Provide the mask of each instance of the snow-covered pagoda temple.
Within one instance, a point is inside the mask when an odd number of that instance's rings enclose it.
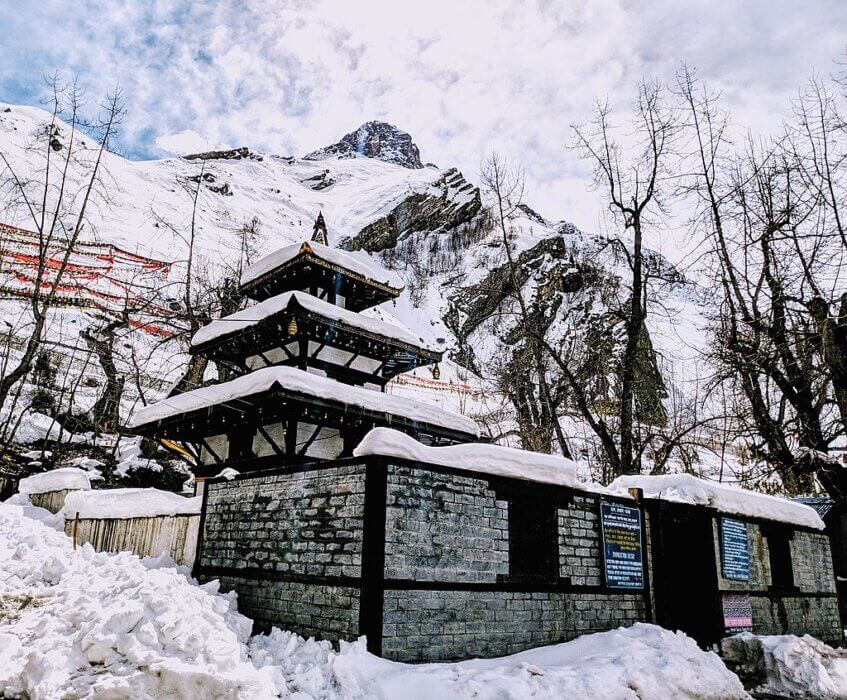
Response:
[[[403,286],[366,257],[329,248],[319,219],[313,241],[281,249],[244,271],[242,290],[257,303],[203,328],[193,339],[193,351],[229,367],[236,378],[175,396],[138,411],[132,420],[136,432],[177,440],[194,450],[203,495],[193,573],[200,581],[218,579],[223,590],[237,590],[239,610],[254,620],[256,631],[277,627],[335,642],[366,636],[368,651],[399,661],[429,661],[507,654],[637,622],[652,622],[687,633],[705,648],[740,630],[764,634],[811,634],[832,644],[841,640],[842,630],[828,537],[817,513],[806,505],[680,475],[623,477],[608,488],[578,480],[576,463],[559,456],[482,443],[477,425],[469,418],[385,392],[386,383],[399,373],[440,361],[440,352],[367,310],[397,297]]]
[[[247,268],[241,278],[242,294],[258,303],[204,326],[191,340],[191,351],[230,368],[233,379],[173,396],[137,411],[130,425],[136,433],[179,441],[196,455],[198,479],[216,475],[224,465],[243,472],[348,456],[370,429],[388,425],[433,446],[479,440],[479,428],[473,420],[426,403],[385,393],[386,384],[397,374],[440,362],[442,354],[405,329],[362,311],[397,298],[404,285],[364,254],[341,251],[328,246],[323,218],[319,215],[311,241],[283,247]]]

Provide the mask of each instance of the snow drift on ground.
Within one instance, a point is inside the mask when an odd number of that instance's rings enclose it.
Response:
[[[394,663],[368,655],[354,645],[345,647],[334,663],[334,673],[346,689],[372,697],[411,700],[459,700],[463,698],[594,698],[623,699],[670,698],[727,699],[748,697],[737,677],[727,669],[716,654],[702,651],[691,638],[651,625],[639,623],[631,627],[581,637],[570,642],[526,651],[509,657],[444,664],[411,665]]]
[[[847,697],[847,650],[835,649],[808,635],[801,637],[790,635],[758,636],[748,633],[743,633],[722,641],[722,650],[727,662],[737,669],[742,676],[748,678],[756,693],[766,697],[830,699],[834,700]]]
[[[533,697],[674,698],[746,698],[738,678],[726,669],[716,655],[701,651],[691,639],[650,625],[637,625],[499,659],[416,666],[385,661],[367,653],[363,640],[343,645],[339,654],[328,642],[316,642],[276,629],[268,635],[249,638],[251,622],[235,610],[234,595],[219,595],[216,582],[200,586],[163,558],[143,560],[129,553],[97,553],[87,544],[73,551],[68,537],[24,516],[22,508],[0,503],[0,687],[8,696],[25,695],[34,699],[59,697],[208,698],[387,698],[518,698]]]

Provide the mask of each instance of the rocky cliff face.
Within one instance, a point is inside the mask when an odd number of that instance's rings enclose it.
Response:
[[[428,233],[433,235],[453,230],[472,221],[482,208],[480,190],[464,179],[462,173],[454,168],[441,173],[426,192],[415,193],[402,200],[388,213],[365,227],[357,234],[343,243],[344,247],[353,250],[364,250],[371,253],[380,253],[394,249],[399,243],[415,233]]]
[[[373,158],[411,169],[420,169],[424,167],[421,161],[419,150],[409,134],[388,123],[377,121],[369,121],[345,136],[337,143],[324,147],[306,155],[307,160],[318,160],[326,158],[349,158],[366,157]]]

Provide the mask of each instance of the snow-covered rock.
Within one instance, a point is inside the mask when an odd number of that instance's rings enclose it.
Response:
[[[72,491],[79,490],[91,490],[89,475],[83,470],[76,467],[64,467],[22,478],[18,486],[19,493],[27,495],[46,493],[54,491],[68,490]]]
[[[306,155],[305,159],[318,160],[329,158],[353,158],[364,157],[377,159],[412,169],[420,169],[424,167],[420,157],[420,152],[409,134],[388,123],[377,121],[369,121],[362,125],[355,131],[347,134],[337,143],[324,147]]]
[[[808,635],[800,637],[793,635],[760,636],[749,633],[743,633],[722,641],[722,653],[727,662],[747,681],[757,695],[764,697],[795,698],[826,700],[842,699],[847,697],[847,650],[835,649]]]

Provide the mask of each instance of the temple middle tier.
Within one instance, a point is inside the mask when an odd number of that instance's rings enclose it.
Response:
[[[268,366],[292,366],[330,377],[347,384],[360,385],[382,390],[387,382],[398,374],[441,361],[442,353],[425,345],[422,339],[396,325],[342,308],[302,292],[286,292],[213,322],[197,331],[191,342],[191,352],[231,366],[239,374]]]

